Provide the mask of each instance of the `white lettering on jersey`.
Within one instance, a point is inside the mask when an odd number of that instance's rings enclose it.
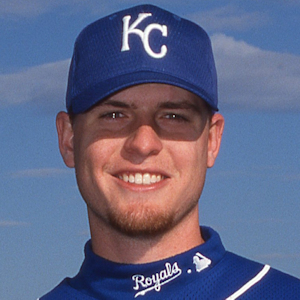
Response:
[[[178,267],[178,265],[176,261],[172,266],[169,262],[165,264],[165,269],[161,270],[160,272],[156,273],[149,277],[146,277],[142,275],[133,275],[132,278],[133,282],[134,280],[135,286],[132,288],[137,291],[139,291],[135,294],[135,298],[141,295],[143,296],[148,292],[152,290],[154,290],[158,292],[161,290],[161,286],[173,280],[182,274],[182,270]]]
[[[144,32],[136,27],[142,22],[142,21],[153,15],[150,13],[140,13],[135,21],[129,26],[129,22],[131,18],[130,14],[124,17],[123,18],[123,33],[122,46],[121,51],[130,51],[129,42],[129,35],[134,34],[138,35],[141,39],[145,50],[148,55],[154,58],[158,59],[162,58],[166,55],[167,51],[167,45],[162,45],[159,53],[154,53],[149,44],[149,36],[152,30],[157,30],[161,31],[163,37],[167,37],[168,33],[167,26],[156,23],[149,24],[145,29]]]

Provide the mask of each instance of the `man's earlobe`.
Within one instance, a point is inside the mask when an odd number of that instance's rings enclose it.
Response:
[[[208,152],[207,163],[207,167],[210,168],[213,166],[218,155],[221,143],[224,126],[224,118],[221,114],[215,113],[212,117],[210,125],[208,141]]]
[[[73,136],[74,136],[73,131],[72,123],[69,116],[66,112],[59,112],[56,118],[56,126],[58,135],[59,149],[62,157],[67,167],[73,168],[75,164],[74,163],[74,157]]]

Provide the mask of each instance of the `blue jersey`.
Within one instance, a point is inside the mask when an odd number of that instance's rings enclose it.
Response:
[[[151,299],[179,299],[224,300],[262,300],[266,299],[279,300],[293,300],[300,299],[300,280],[264,265],[239,256],[225,250],[218,234],[210,228],[200,227],[205,243],[186,252],[160,261],[143,264],[123,264],[111,262],[92,253],[90,240],[85,247],[85,259],[79,272],[74,278],[66,278],[53,290],[39,300],[76,300],[119,299],[125,300],[130,299],[146,300]]]

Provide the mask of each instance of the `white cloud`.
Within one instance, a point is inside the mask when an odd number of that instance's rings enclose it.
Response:
[[[20,0],[0,0],[0,18],[7,19],[11,19],[16,20],[22,18],[31,18],[36,17],[49,12],[59,9],[59,12],[67,13],[70,14],[87,12],[93,14],[96,12],[102,14],[102,15],[111,12],[112,9],[117,10],[122,6],[123,6],[123,2],[120,1],[110,2],[103,0],[63,0],[65,1],[57,0],[32,0],[28,1]]]
[[[300,253],[266,253],[268,254],[263,254],[255,255],[254,258],[258,260],[275,260],[292,259],[299,259],[300,257]]]
[[[231,168],[227,170],[210,170],[209,176],[213,178],[236,178],[247,177],[251,180],[252,178],[264,180],[268,179],[273,180],[287,182],[295,182],[300,181],[300,173],[291,171],[288,167],[281,168],[283,167],[279,165],[253,165],[252,168],[243,169],[237,168],[238,169]]]
[[[300,173],[295,173],[291,174],[283,175],[283,180],[288,181],[300,181]]]
[[[299,111],[300,107],[300,57],[295,55],[266,51],[222,34],[217,34],[212,37],[212,42],[214,50],[219,80],[219,90],[220,106],[226,108],[226,107],[243,109]]]
[[[228,6],[218,7],[214,9],[206,11],[196,12],[187,16],[187,18],[192,20],[202,26],[207,30],[212,31],[219,31],[223,32],[226,30],[242,31],[257,27],[269,22],[270,18],[267,14],[260,11],[247,12],[242,9],[232,5],[226,5]]]
[[[30,102],[34,102],[35,106],[40,106],[46,108],[55,108],[56,112],[60,108],[64,108],[64,102],[67,80],[69,60],[54,62],[38,66],[32,67],[26,70],[11,74],[0,74],[0,89],[1,91],[0,106],[4,106]]]
[[[14,221],[0,220],[0,228],[3,227],[20,227],[29,226],[30,224],[26,222]]]
[[[65,6],[69,6],[71,10],[73,5],[80,4],[83,2],[80,0],[67,0],[63,1],[59,0],[50,0],[52,1],[44,0],[32,0],[28,1],[20,0],[0,0],[0,17],[5,18],[27,17],[25,18],[35,17],[50,11],[56,8]]]
[[[15,15],[18,16],[35,16],[45,12],[50,8],[56,5],[57,5],[57,1],[53,1],[33,0],[29,1],[15,0],[1,0],[0,3],[0,16],[3,17],[10,17]]]
[[[60,175],[71,174],[71,171],[67,169],[51,168],[43,168],[41,169],[31,169],[21,170],[10,173],[11,178],[16,178],[39,177],[37,178],[52,177],[58,176]]]

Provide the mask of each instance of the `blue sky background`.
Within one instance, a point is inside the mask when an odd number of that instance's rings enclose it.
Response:
[[[220,154],[215,167],[208,171],[207,183],[201,199],[199,223],[209,225],[218,230],[227,249],[253,259],[266,263],[300,278],[300,117],[300,1],[286,0],[269,1],[251,0],[240,1],[162,0],[148,2],[163,7],[200,24],[208,31],[212,39],[219,77],[220,108],[226,119],[226,126]],[[0,189],[1,193],[0,226],[1,243],[0,248],[0,299],[11,300],[35,299],[49,290],[66,276],[73,276],[79,269],[83,256],[83,246],[89,235],[85,206],[77,190],[73,171],[65,167],[58,151],[55,126],[55,114],[64,108],[64,98],[68,66],[75,38],[81,29],[89,23],[109,13],[143,2],[131,0],[85,0],[30,0],[0,0],[0,127]]]

